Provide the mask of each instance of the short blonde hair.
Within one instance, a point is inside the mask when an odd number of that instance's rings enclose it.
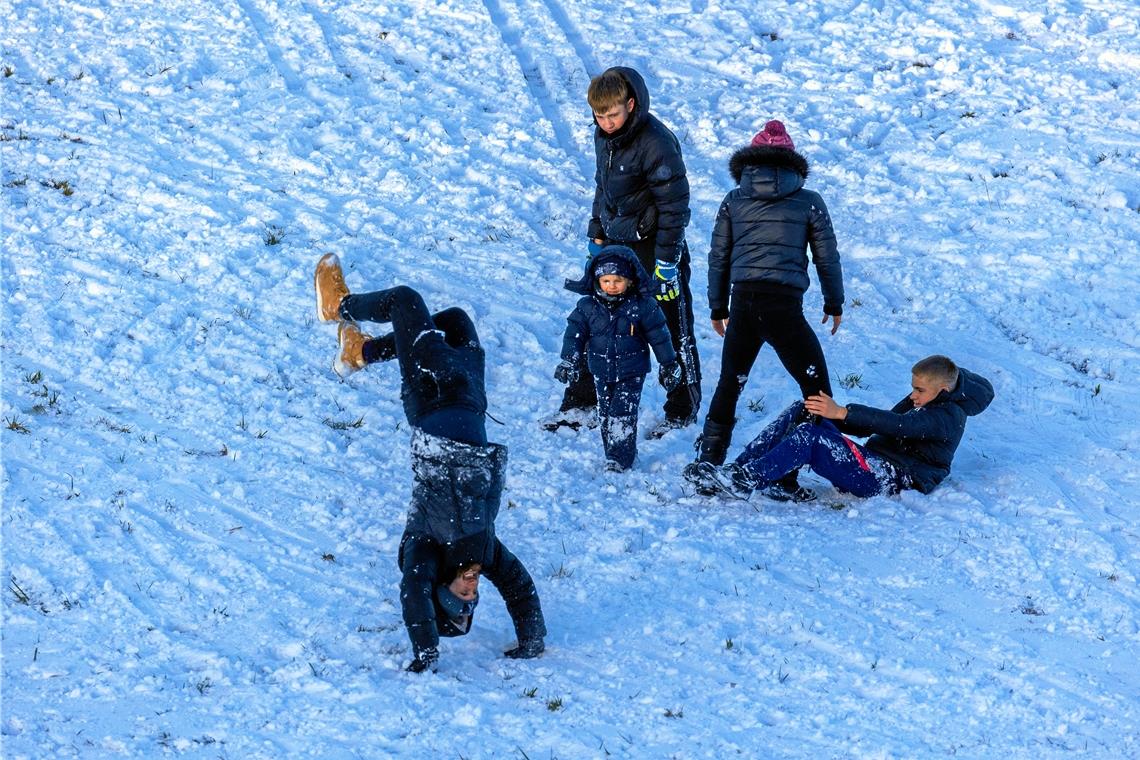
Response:
[[[633,97],[632,89],[626,78],[619,72],[614,69],[610,69],[592,78],[588,87],[587,100],[592,110],[599,113],[605,112],[617,104],[623,104]]]
[[[945,385],[949,389],[953,389],[957,384],[959,373],[957,365],[949,358],[943,355],[932,355],[919,360],[912,368],[912,373]]]

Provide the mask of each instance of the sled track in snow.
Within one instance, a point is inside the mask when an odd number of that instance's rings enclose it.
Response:
[[[577,53],[573,68],[584,69],[588,78],[598,66],[586,49],[580,35],[571,29],[571,23],[562,8],[548,1],[542,10],[536,10],[524,0],[483,0],[491,20],[507,47],[518,61],[531,95],[550,124],[558,146],[582,168],[586,176],[592,176],[592,169],[582,148],[575,142],[569,126],[575,115],[583,110],[567,105],[580,103],[584,98],[584,84],[582,92],[572,92],[559,84],[576,73],[564,62],[564,71],[558,71],[559,51],[568,47]],[[558,28],[559,34],[551,34],[551,26]]]

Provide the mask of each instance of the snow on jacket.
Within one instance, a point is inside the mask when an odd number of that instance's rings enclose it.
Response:
[[[455,544],[465,537],[483,533],[493,538],[495,519],[499,509],[507,459],[507,448],[500,444],[474,445],[428,434],[417,428],[412,429],[412,464],[414,479],[412,498],[407,517],[406,532],[430,536],[442,544]]]
[[[871,436],[866,443],[867,449],[889,460],[899,468],[907,481],[905,485],[928,494],[949,474],[953,457],[964,433],[967,417],[974,416],[985,410],[995,396],[991,383],[981,376],[959,368],[959,379],[953,391],[943,391],[934,399],[922,407],[916,407],[908,395],[889,411],[857,404],[847,404],[847,418],[837,425],[845,433],[858,436]]]
[[[677,262],[680,258],[685,228],[690,218],[688,181],[679,143],[673,133],[649,111],[650,99],[644,79],[636,70],[626,67],[615,67],[628,82],[634,94],[635,108],[621,129],[615,134],[608,134],[595,124],[596,186],[588,237],[619,243],[632,243],[653,235],[655,239],[655,258],[662,261]]]
[[[585,351],[590,371],[598,381],[609,383],[647,374],[650,370],[649,351],[650,345],[660,364],[672,363],[676,358],[665,316],[651,292],[650,278],[631,249],[625,246],[609,245],[587,262],[585,277],[592,281],[592,270],[609,259],[623,258],[631,265],[635,274],[633,281],[626,293],[618,297],[608,297],[595,287],[595,293],[580,299],[568,318],[561,354],[562,359],[573,361]]]
[[[801,296],[809,287],[807,250],[810,246],[824,298],[824,313],[840,316],[844,299],[841,264],[831,220],[822,198],[815,192],[803,187],[809,172],[808,161],[796,151],[766,146],[749,146],[735,152],[729,162],[730,173],[739,185],[727,194],[720,205],[714,226],[709,256],[708,295],[713,320],[727,318],[731,286],[742,287],[755,291]]]

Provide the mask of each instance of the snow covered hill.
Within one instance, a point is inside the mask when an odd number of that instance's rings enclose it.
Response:
[[[1140,225],[1140,8],[1131,0],[831,0],[608,2],[597,0],[199,0],[7,0],[0,9],[0,138],[3,268],[3,603],[0,753],[4,758],[92,757],[311,758],[1140,757],[1140,343],[1137,339]],[[704,263],[714,211],[731,184],[726,161],[770,117],[786,122],[836,223],[849,301],[840,333],[820,336],[841,398],[888,406],[907,392],[912,361],[939,351],[993,380],[997,400],[969,425],[950,478],[933,494],[851,500],[813,479],[823,498],[807,506],[695,497],[679,477],[697,430],[643,442],[635,471],[606,475],[597,433],[541,432],[562,391],[551,377],[571,296],[560,284],[581,269],[592,184],[592,123],[584,95],[590,76],[619,63],[644,73],[658,114],[681,138],[692,188],[691,244],[706,404],[720,367],[720,342],[707,321]],[[499,597],[487,592],[473,634],[445,642],[438,674],[409,675],[395,559],[411,482],[397,368],[377,365],[342,382],[330,371],[336,330],[314,320],[311,269],[323,251],[339,253],[354,291],[411,283],[437,308],[458,304],[472,313],[487,348],[493,439],[510,445],[511,461],[499,533],[535,574],[550,630],[545,656],[528,662],[502,658],[514,635]],[[795,396],[796,389],[766,348],[742,399],[738,446]],[[659,420],[662,392],[654,386],[642,398],[642,428]],[[818,286],[805,306],[822,317]]]

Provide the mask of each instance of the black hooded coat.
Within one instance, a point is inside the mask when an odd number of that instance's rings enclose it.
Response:
[[[807,250],[810,246],[824,298],[824,313],[841,316],[844,297],[841,265],[834,232],[827,208],[819,194],[803,187],[810,169],[807,161],[799,152],[766,146],[749,146],[735,152],[729,162],[730,174],[739,185],[726,195],[718,211],[713,230],[709,256],[708,297],[713,319],[727,319],[731,287],[743,287],[754,292],[767,292],[801,297],[809,286]]]
[[[649,92],[642,76],[630,67],[614,67],[628,82],[634,94],[635,107],[622,128],[613,134],[608,134],[595,124],[596,187],[588,233],[589,237],[610,242],[630,244],[654,236],[654,255],[658,261],[677,263],[681,256],[685,228],[689,221],[689,186],[679,142],[671,131],[651,113]]]

